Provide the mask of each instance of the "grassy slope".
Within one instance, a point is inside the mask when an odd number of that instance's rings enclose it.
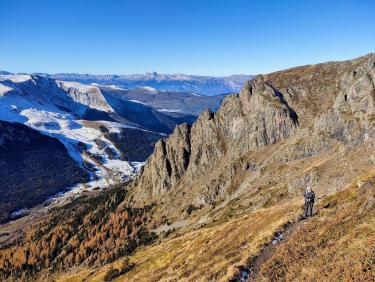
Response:
[[[163,281],[176,279],[180,281],[207,281],[211,280],[224,281],[233,276],[238,266],[245,264],[248,258],[259,250],[263,244],[270,240],[277,229],[281,228],[287,221],[296,217],[300,210],[301,202],[294,202],[290,204],[285,204],[261,210],[232,220],[226,223],[189,232],[181,236],[163,241],[150,247],[142,248],[129,258],[131,263],[135,263],[136,267],[116,281]],[[113,264],[97,269],[72,269],[70,274],[68,273],[55,277],[59,281],[80,281],[84,279],[88,281],[101,281],[111,265],[115,267],[120,265],[121,259]]]
[[[319,214],[306,224],[302,225],[284,242],[277,247],[273,256],[261,267],[259,281],[336,281],[372,281],[375,276],[375,178],[373,174],[358,185],[353,185],[345,190],[327,198],[320,204]]]
[[[280,227],[291,217],[293,216],[296,210],[296,206],[284,206],[260,211],[251,215],[247,215],[222,225],[191,232],[183,236],[164,242],[149,249],[144,249],[137,252],[131,260],[139,266],[120,279],[120,281],[124,280],[153,281],[171,279],[195,281],[200,280],[225,280],[233,275],[234,270],[233,266],[244,263],[250,254],[258,250],[263,243],[272,237],[274,230]]]
[[[367,281],[375,275],[374,263],[375,259],[375,204],[374,200],[375,178],[373,173],[371,177],[366,177],[362,188],[353,185],[341,192],[327,197],[318,204],[318,212],[316,216],[300,224],[283,243],[276,247],[274,255],[261,266],[259,277],[260,281],[300,281],[304,280],[311,281],[346,281],[350,280]],[[264,243],[269,242],[275,231],[279,229],[287,222],[295,219],[301,211],[301,200],[294,200],[290,202],[246,214],[222,224],[199,229],[161,242],[152,246],[139,249],[130,258],[130,262],[135,263],[136,267],[115,281],[228,281],[241,265],[245,265],[250,258],[258,253]],[[111,266],[119,267],[123,258],[114,263],[98,269],[76,268],[64,274],[53,277],[59,281],[102,281],[105,274]]]

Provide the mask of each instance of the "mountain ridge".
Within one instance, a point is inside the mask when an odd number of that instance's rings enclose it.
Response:
[[[64,210],[76,224],[62,223],[43,230],[37,237],[31,233],[25,240],[7,249],[0,250],[0,266],[6,275],[38,274],[39,281],[51,276],[60,280],[102,280],[115,278],[119,281],[154,281],[171,279],[193,281],[200,279],[226,281],[235,277],[262,248],[265,244],[269,244],[283,227],[298,219],[302,211],[304,187],[311,186],[317,195],[316,216],[305,221],[295,236],[301,237],[306,230],[318,229],[314,236],[315,243],[307,246],[298,239],[293,247],[287,240],[285,246],[291,246],[294,256],[300,258],[308,250],[307,259],[318,259],[320,264],[329,261],[332,256],[322,250],[332,240],[344,240],[361,246],[375,236],[371,214],[374,200],[375,128],[375,54],[369,55],[351,60],[299,67],[283,71],[258,76],[244,85],[240,93],[226,96],[218,112],[204,111],[193,125],[184,124],[177,126],[172,134],[155,144],[155,150],[135,179],[112,194],[112,198],[104,204],[100,199],[92,198],[92,203],[111,207],[111,213],[102,219],[101,223],[109,232],[90,227],[92,223],[96,224],[98,215],[95,211],[86,215],[84,221],[75,211],[81,202],[72,203],[69,209]],[[125,220],[124,213],[129,207],[143,211],[147,206],[147,220],[138,223],[158,238],[151,246],[136,247],[121,258],[121,246],[128,246],[134,237],[129,236],[128,227],[122,226]],[[281,242],[279,255],[271,256],[258,275],[282,278],[284,274],[297,280],[310,274],[308,269],[299,266],[289,260]],[[374,270],[368,248],[358,248],[354,254],[351,250],[345,252],[361,261],[340,260],[333,262],[345,271],[345,278],[355,269],[358,278],[368,277]],[[90,268],[85,263],[92,261],[91,244],[86,242],[86,237],[74,237],[71,231],[74,227],[82,234],[98,234],[93,240],[95,246],[101,246],[105,242],[115,242],[121,237],[120,252],[108,260],[108,250],[99,248],[93,257],[98,264]],[[355,230],[365,229],[370,239],[362,238],[355,232],[344,232],[340,226],[345,222]],[[44,257],[33,251],[37,245],[46,244],[50,247]],[[52,235],[60,237],[58,245],[46,243]],[[58,232],[63,227],[68,230],[66,237]],[[287,264],[290,269],[280,268],[279,262]],[[339,226],[331,226],[331,222],[337,222]],[[336,253],[344,250],[332,248]],[[60,266],[51,270],[51,265]],[[350,205],[350,212],[344,209]],[[340,243],[338,248],[346,248]]]
[[[58,80],[79,82],[87,84],[100,84],[106,86],[114,85],[118,87],[127,88],[134,88],[146,86],[155,88],[159,90],[182,92],[194,92],[210,96],[238,92],[246,80],[252,79],[253,75],[236,74],[228,76],[205,76],[197,75],[175,74],[161,74],[154,72],[149,72],[151,73],[139,74],[119,75],[113,74],[103,75],[71,73],[59,73],[55,74],[41,73],[33,73],[35,74],[53,78]],[[4,74],[13,74],[8,72],[4,72]]]
[[[73,185],[69,182],[69,187],[61,188],[59,192],[64,192],[69,188],[75,187],[71,194],[78,195],[81,190],[94,189],[125,181],[133,176],[147,158],[153,151],[155,142],[172,131],[177,124],[185,122],[192,123],[196,118],[197,113],[205,107],[217,108],[221,101],[222,97],[207,97],[191,93],[167,92],[148,88],[128,90],[111,86],[88,85],[76,82],[60,81],[50,77],[37,75],[22,75],[2,74],[0,78],[0,121],[17,122],[52,138],[59,140],[66,148],[71,159],[77,162],[77,166],[86,171],[90,176],[90,181],[86,181]],[[21,178],[12,173],[7,182],[22,182]],[[34,201],[35,205],[42,203],[47,197]],[[30,209],[30,205],[24,206],[20,205],[16,207]],[[58,193],[54,190],[48,196],[53,196]],[[72,173],[72,178],[77,179]]]
[[[258,151],[266,150],[279,142],[284,142],[286,152],[279,155],[271,155],[276,164],[285,162],[283,158],[289,163],[322,154],[326,151],[334,150],[338,143],[344,145],[348,151],[353,146],[362,147],[365,153],[374,143],[374,125],[372,119],[374,114],[373,79],[375,55],[371,54],[353,60],[338,62],[331,62],[315,65],[304,66],[264,75],[260,75],[245,84],[240,93],[225,97],[219,110],[215,113],[207,111],[201,114],[191,128],[187,125],[178,126],[170,137],[157,143],[155,147],[155,153],[151,155],[134,185],[131,200],[140,205],[154,201],[164,206],[158,210],[165,209],[165,214],[176,215],[176,211],[191,204],[198,206],[216,203],[220,199],[235,197],[252,190],[252,185],[247,184],[246,174],[250,174],[251,183],[257,182],[255,176],[272,165],[266,156],[259,157],[257,162],[250,156]],[[290,196],[298,194],[301,185],[307,185],[312,182],[317,186],[320,180],[312,170],[306,174],[303,180],[289,179],[288,189]],[[357,160],[367,167],[375,161],[374,153],[369,159]],[[280,183],[286,183],[283,174],[275,173],[275,179],[280,178]],[[348,119],[352,115],[356,115],[356,121]],[[355,87],[360,87],[361,91],[357,95]],[[273,186],[271,181],[270,190],[276,190]]]

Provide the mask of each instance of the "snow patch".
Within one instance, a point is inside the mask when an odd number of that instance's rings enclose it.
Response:
[[[18,83],[27,81],[31,79],[31,76],[29,75],[1,75],[0,77],[0,81],[9,80],[15,83]]]
[[[152,87],[146,86],[141,86],[143,87],[139,87],[138,89],[142,89],[152,93],[158,93],[158,90]]]
[[[191,93],[191,95],[200,97],[204,97],[205,96],[197,93]]]
[[[10,216],[11,218],[15,218],[23,215],[27,213],[27,209],[19,209],[15,211],[10,214]]]
[[[81,92],[87,92],[92,91],[98,88],[92,85],[88,85],[77,82],[59,81],[61,84],[68,88],[74,88],[80,91]]]
[[[158,109],[159,112],[175,112],[182,113],[182,111],[178,109]]]
[[[147,104],[138,100],[128,100],[132,102],[141,104],[145,105]]]
[[[14,89],[12,88],[2,84],[0,84],[0,94],[1,96],[7,93],[8,92],[12,91]]]
[[[124,88],[122,88],[115,85],[110,85],[109,88],[116,90],[127,90]]]
[[[110,158],[105,152],[105,148],[102,149],[96,144],[95,139],[104,140],[103,133],[99,130],[84,126],[83,120],[75,120],[72,115],[46,111],[39,111],[32,109],[22,110],[20,114],[28,119],[25,124],[45,134],[58,139],[64,144],[68,151],[69,155],[83,166],[83,161],[88,162],[100,169],[94,174],[101,180],[89,185],[95,185],[101,187],[120,182],[129,178],[136,171],[128,162]],[[97,164],[89,157],[81,153],[77,145],[80,142],[86,144],[88,153],[101,157],[102,164]],[[116,150],[113,144],[107,144],[112,150]],[[106,125],[110,128],[109,124]]]

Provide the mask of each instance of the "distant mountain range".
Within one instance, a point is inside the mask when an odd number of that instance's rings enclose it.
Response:
[[[116,75],[99,75],[87,74],[65,73],[52,74],[44,73],[38,73],[38,74],[59,80],[68,81],[73,81],[88,84],[94,83],[102,85],[113,85],[119,87],[132,89],[133,88],[148,86],[160,90],[183,92],[192,92],[208,96],[239,92],[244,82],[253,78],[253,75],[235,75],[219,77],[178,74],[161,74],[154,72],[150,73],[142,74]],[[10,74],[9,72],[5,72],[2,74]]]

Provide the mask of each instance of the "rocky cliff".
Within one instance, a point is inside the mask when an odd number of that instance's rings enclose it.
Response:
[[[157,143],[155,149],[133,187],[132,201],[139,204],[157,201],[162,207],[163,213],[174,214],[192,203],[197,207],[246,195],[250,198],[264,193],[262,199],[251,201],[256,205],[261,206],[275,200],[272,193],[281,193],[280,199],[298,194],[305,185],[310,184],[323,193],[334,191],[352,177],[357,172],[374,166],[375,160],[373,151],[375,136],[374,124],[375,106],[375,55],[371,54],[354,60],[342,62],[332,62],[310,66],[304,66],[257,77],[253,80],[246,83],[240,93],[227,96],[217,112],[204,111],[192,126],[184,124],[177,127],[171,136]]]

